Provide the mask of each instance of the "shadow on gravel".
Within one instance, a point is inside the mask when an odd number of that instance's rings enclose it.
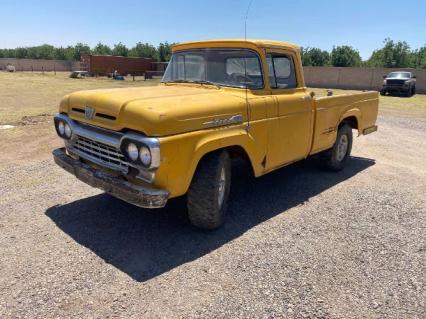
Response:
[[[338,173],[327,172],[319,169],[313,160],[306,160],[284,168],[257,179],[250,178],[242,167],[238,166],[234,169],[229,209],[225,225],[216,231],[202,231],[189,226],[185,216],[185,200],[181,199],[171,200],[165,208],[158,210],[146,210],[138,208],[104,194],[86,198],[67,204],[49,208],[46,213],[60,228],[77,242],[91,250],[108,263],[116,267],[138,281],[145,281],[200,257],[238,237],[251,228],[295,206],[301,204],[325,190],[353,176],[374,164],[373,160],[353,157],[348,160],[346,169]]]

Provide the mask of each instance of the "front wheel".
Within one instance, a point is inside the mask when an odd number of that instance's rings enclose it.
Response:
[[[353,139],[352,129],[349,125],[345,123],[339,127],[337,134],[335,143],[332,148],[324,152],[323,157],[324,155],[325,166],[329,169],[333,171],[338,171],[342,170],[347,159],[350,155],[352,147]]]
[[[221,151],[208,154],[200,161],[187,194],[188,216],[191,224],[199,228],[208,229],[215,229],[222,225],[227,207],[227,203],[229,195],[231,179],[231,160],[227,151]]]

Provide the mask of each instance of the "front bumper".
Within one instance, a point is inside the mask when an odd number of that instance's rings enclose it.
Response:
[[[392,92],[406,92],[410,90],[409,86],[383,86],[382,89],[383,91]]]
[[[80,180],[93,187],[98,188],[116,197],[139,207],[148,208],[160,208],[165,206],[167,202],[169,194],[167,191],[132,184],[123,178],[111,175],[103,171],[94,168],[66,154],[65,148],[59,148],[52,151],[55,163],[70,173],[74,175]]]

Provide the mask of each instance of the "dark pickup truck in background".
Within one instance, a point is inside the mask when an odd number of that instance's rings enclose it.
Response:
[[[415,94],[416,90],[416,77],[411,72],[405,71],[396,71],[390,73],[384,77],[383,85],[381,91],[380,90],[381,95],[386,95],[386,93],[403,93],[407,96],[411,96]]]

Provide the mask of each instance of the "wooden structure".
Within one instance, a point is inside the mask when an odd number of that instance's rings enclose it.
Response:
[[[151,58],[134,57],[112,56],[90,55],[82,55],[80,62],[80,71],[87,71],[90,75],[95,76],[100,76],[111,75],[115,71],[124,76],[129,74],[134,76],[139,75],[144,75],[146,71],[152,71],[154,67],[153,63],[155,60]]]

